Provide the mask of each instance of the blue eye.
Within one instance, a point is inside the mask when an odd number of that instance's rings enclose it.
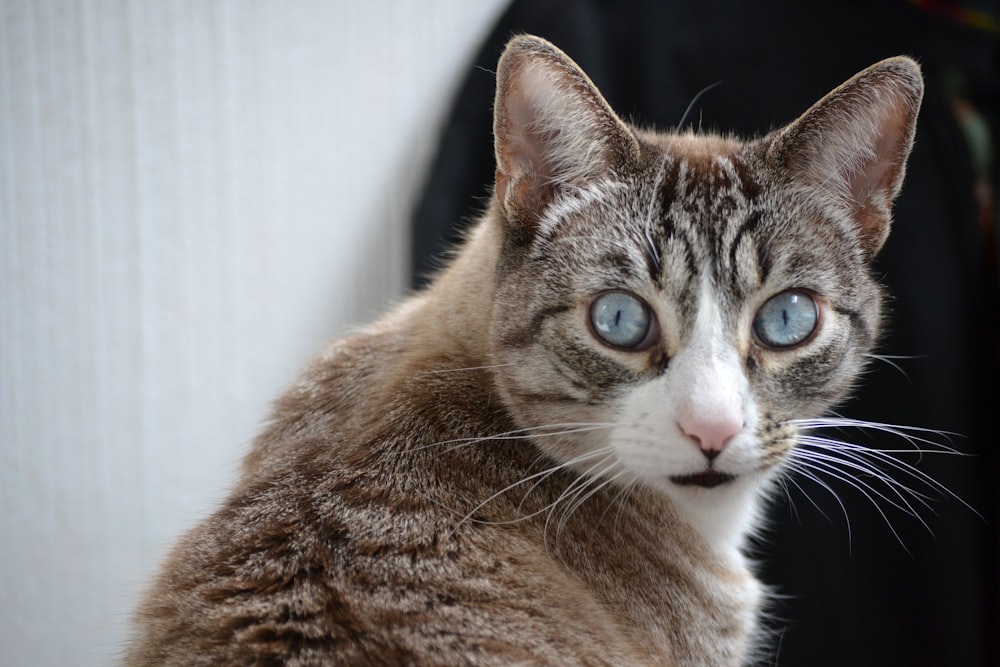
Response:
[[[595,299],[590,307],[590,317],[593,330],[602,341],[613,347],[632,349],[636,348],[644,342],[651,327],[652,319],[649,307],[642,301],[636,297],[624,292],[608,292]]]
[[[808,294],[798,291],[788,291],[777,295],[766,302],[756,314],[753,324],[753,330],[758,342],[773,348],[784,348],[796,345],[807,339],[815,329],[818,321],[818,309],[816,303]]]

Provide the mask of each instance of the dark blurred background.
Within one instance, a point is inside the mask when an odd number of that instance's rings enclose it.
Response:
[[[413,219],[413,285],[419,287],[464,226],[486,207],[494,172],[491,124],[495,62],[512,34],[533,33],[551,40],[579,63],[621,115],[639,124],[668,129],[677,125],[690,101],[707,85],[724,82],[699,99],[687,124],[709,130],[756,136],[791,121],[832,88],[875,61],[902,53],[920,61],[926,78],[926,93],[904,190],[895,207],[894,229],[875,266],[893,294],[890,325],[879,352],[913,357],[896,361],[905,372],[876,361],[857,397],[840,411],[848,417],[955,432],[954,445],[971,456],[932,455],[905,457],[977,510],[894,472],[894,476],[932,497],[919,520],[881,500],[878,508],[849,483],[829,476],[825,480],[840,500],[810,480],[796,480],[810,498],[791,485],[791,501],[779,498],[772,512],[773,525],[755,551],[762,564],[762,578],[782,595],[774,610],[780,630],[772,665],[1000,665],[998,523],[1000,470],[995,421],[1000,416],[997,254],[996,144],[1000,118],[1000,27],[996,1],[941,2],[863,1],[817,2],[518,0],[500,18],[457,93],[431,173]],[[896,437],[848,433],[857,443],[896,451],[908,445]]]

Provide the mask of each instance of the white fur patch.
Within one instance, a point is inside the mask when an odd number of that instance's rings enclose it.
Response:
[[[622,401],[619,425],[612,434],[611,443],[622,463],[642,482],[666,492],[675,502],[685,518],[711,543],[724,551],[737,550],[756,520],[758,490],[764,479],[759,471],[760,449],[756,436],[758,418],[741,359],[733,341],[727,338],[713,290],[707,279],[703,279],[697,319],[689,339],[670,362],[668,369],[661,377],[637,387]],[[718,419],[721,413],[739,411],[744,427],[711,463],[691,438],[683,432],[678,422],[684,409],[706,420]],[[731,482],[712,488],[679,485],[670,478],[706,472],[710,469],[735,476]]]

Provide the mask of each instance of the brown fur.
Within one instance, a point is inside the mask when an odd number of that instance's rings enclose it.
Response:
[[[642,354],[603,351],[576,326],[588,302],[579,298],[523,314],[518,308],[559,294],[561,275],[576,268],[570,255],[537,274],[534,240],[551,226],[552,209],[586,206],[571,194],[613,173],[622,183],[638,182],[662,169],[644,202],[687,186],[698,207],[724,205],[731,212],[774,195],[782,160],[808,160],[777,139],[750,144],[714,137],[667,137],[633,130],[617,119],[575,64],[542,39],[514,39],[499,67],[497,109],[497,197],[455,261],[430,287],[369,328],[331,345],[277,403],[272,421],[246,458],[241,480],[220,509],[180,540],[138,611],[136,635],[126,658],[127,665],[559,665],[725,665],[750,659],[761,590],[736,548],[717,548],[663,492],[640,483],[593,485],[583,497],[580,466],[553,467],[586,446],[584,440],[528,438],[522,429],[556,421],[564,406],[581,421],[601,421],[601,398],[662,375],[685,342],[696,298],[673,282],[662,288],[675,307],[674,321],[662,314],[663,341]],[[779,394],[786,380],[763,377],[767,369],[809,376],[798,356],[777,358],[740,341],[757,391]],[[770,474],[794,443],[795,429],[768,416],[762,419],[760,470]],[[882,228],[865,223],[864,233],[842,232],[843,262],[865,272],[856,245],[876,250]],[[711,255],[677,228],[664,233],[660,250],[691,261]],[[530,364],[542,341],[558,334],[564,342],[558,365]],[[761,272],[736,241],[725,252],[750,277]],[[543,115],[563,118],[576,133],[524,120],[543,107]],[[693,186],[666,169],[667,158],[698,173]],[[863,276],[849,283],[859,299],[878,292]],[[609,276],[631,265],[613,252],[605,260]],[[846,390],[853,371],[814,407],[826,405]],[[590,387],[565,383],[568,372],[590,373]],[[532,84],[521,76],[533,67],[548,84]],[[694,184],[719,182],[707,199]],[[732,164],[735,177],[718,167],[720,155]],[[838,205],[824,200],[817,217]],[[901,178],[902,159],[889,166]],[[781,158],[765,162],[769,150]],[[579,405],[567,397],[584,394]]]
[[[730,613],[737,601],[701,589],[696,582],[706,574],[725,577],[736,588],[754,585],[748,573],[705,552],[689,528],[677,522],[667,501],[651,493],[634,493],[622,508],[613,504],[611,490],[587,501],[599,514],[614,506],[595,526],[593,511],[574,512],[560,532],[558,550],[545,513],[523,520],[555,500],[574,478],[556,474],[530,493],[502,495],[459,526],[462,514],[542,464],[529,441],[461,443],[514,428],[495,397],[489,372],[455,373],[447,370],[481,365],[479,331],[489,312],[436,307],[468,297],[467,286],[483,285],[483,267],[473,253],[464,255],[429,294],[370,330],[332,346],[277,405],[274,422],[255,444],[243,479],[223,507],[178,544],[139,614],[145,634],[127,659],[133,665],[264,664],[481,664],[670,664],[671,644],[685,651],[705,651],[696,635],[743,638],[746,632]],[[460,347],[436,335],[441,315],[471,336]]]

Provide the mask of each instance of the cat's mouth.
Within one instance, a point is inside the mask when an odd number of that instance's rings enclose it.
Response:
[[[707,470],[702,472],[685,475],[672,476],[669,478],[672,482],[681,486],[697,486],[703,488],[713,488],[731,481],[736,477],[733,475],[712,470]]]

